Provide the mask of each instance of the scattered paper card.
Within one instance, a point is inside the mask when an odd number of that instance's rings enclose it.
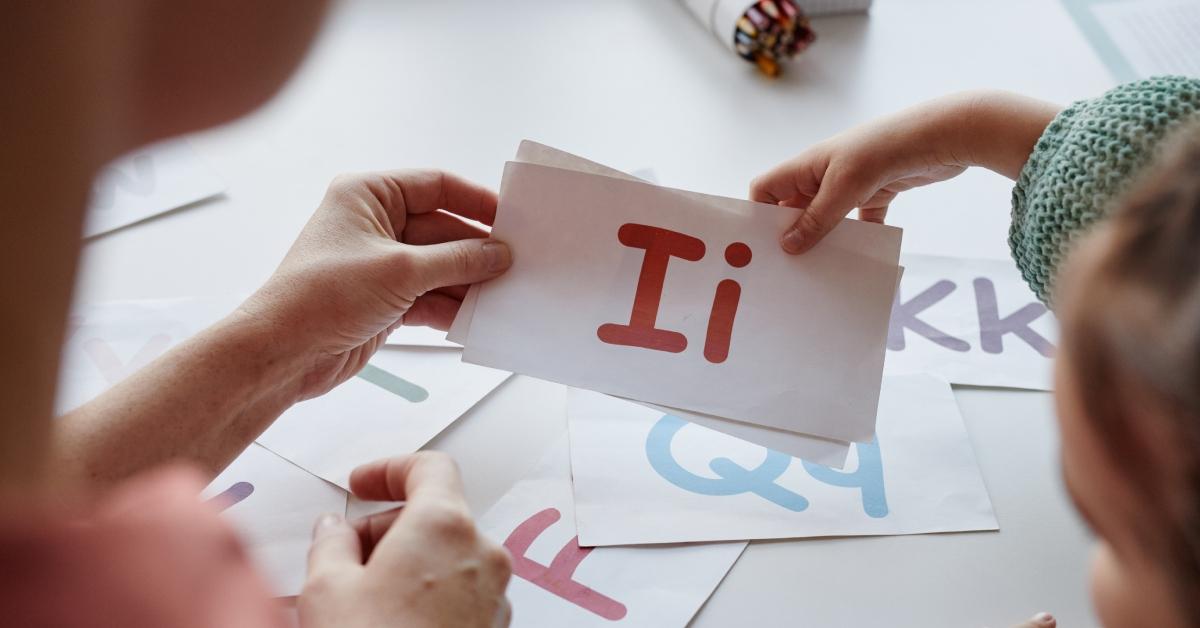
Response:
[[[344,488],[349,488],[349,476],[354,467],[383,458],[414,452],[443,430],[509,377],[509,373],[463,363],[455,351],[382,349],[359,375],[320,397],[297,404],[282,416],[258,439],[259,443],[310,472]]]
[[[84,236],[91,237],[218,195],[225,190],[224,184],[200,159],[193,148],[184,140],[176,140],[143,149],[111,163],[101,171],[94,185]]]
[[[567,443],[560,440],[531,475],[517,484],[478,522],[483,533],[502,545],[512,554],[513,574],[507,593],[512,605],[512,628],[555,626],[620,626],[656,628],[684,627],[719,584],[745,548],[745,542],[629,548],[580,548],[575,533]]]
[[[716,416],[676,409],[670,410],[689,420],[762,446],[778,450],[793,456],[809,459],[840,468],[844,463],[850,447],[848,442],[833,440],[731,420]],[[627,180],[652,180],[654,174],[646,170],[638,176],[631,176],[614,169],[542,144],[526,140],[520,144],[515,161],[522,163],[531,163],[602,175]],[[460,344],[465,343],[477,301],[479,285],[473,285],[468,291],[446,339]]]
[[[934,373],[955,384],[1048,390],[1052,388],[1053,355],[1058,336],[1056,319],[1031,291],[1011,261],[955,258],[905,254],[901,260],[906,269],[894,304],[888,337],[885,373]]]
[[[278,596],[294,596],[300,593],[305,582],[307,556],[314,523],[323,513],[343,513],[347,506],[347,492],[308,473],[258,445],[253,444],[204,489],[204,496],[216,501],[238,530],[255,561],[263,571]]]
[[[877,439],[857,444],[844,472],[755,446],[628,401],[574,388],[570,393],[568,410],[576,518],[580,542],[588,546],[725,540],[830,536],[889,535],[997,529],[997,522],[950,387],[944,381],[929,375],[885,376],[881,394]]]
[[[493,234],[513,247],[514,263],[505,275],[480,286],[464,352],[464,360],[631,398],[759,425],[842,441],[868,441],[872,437],[889,308],[894,292],[900,235],[897,229],[849,220],[836,227],[819,246],[803,256],[788,256],[778,247],[777,238],[792,216],[777,207],[674,190],[643,183],[529,164],[509,163]]]

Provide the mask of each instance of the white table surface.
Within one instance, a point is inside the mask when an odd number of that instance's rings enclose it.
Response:
[[[227,197],[89,241],[78,296],[87,300],[249,293],[271,272],[337,172],[424,166],[444,167],[494,187],[521,138],[535,139],[623,169],[654,168],[661,184],[742,197],[752,177],[813,142],[856,123],[947,92],[976,87],[1004,88],[1061,102],[1093,96],[1114,84],[1058,3],[1051,0],[878,0],[872,15],[818,19],[819,42],[779,80],[764,79],[699,29],[673,0],[363,1],[339,4],[310,57],[283,93],[250,118],[192,138],[203,158],[228,182]],[[958,388],[957,396],[1002,528],[991,533],[753,543],[694,621],[693,626],[1004,626],[1046,609],[1070,627],[1095,624],[1086,592],[1087,534],[1065,498],[1059,479],[1051,396],[1043,393]],[[461,461],[472,507],[480,514],[527,472],[564,428],[561,386],[516,376],[432,443]],[[894,204],[889,220],[905,228],[905,251],[1004,258],[1010,183],[988,173],[974,172],[934,188],[907,193]]]

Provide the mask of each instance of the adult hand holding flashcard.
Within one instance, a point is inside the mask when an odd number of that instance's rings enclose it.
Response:
[[[771,427],[846,441],[864,441],[872,438],[888,319],[897,276],[900,230],[847,220],[809,255],[797,259],[779,250],[776,234],[791,218],[778,207],[663,188],[643,183],[529,164],[511,163],[506,167],[502,197],[493,233],[516,250],[512,272],[480,288],[463,360],[631,398]]]
[[[455,315],[466,285],[487,280],[504,272],[510,260],[508,248],[501,242],[487,239],[487,233],[462,219],[488,223],[495,210],[495,193],[449,173],[432,170],[403,170],[338,177],[330,186],[322,202],[272,277],[238,309],[256,321],[266,321],[271,329],[287,330],[278,343],[293,353],[300,353],[309,366],[300,398],[314,398],[355,375],[400,323],[447,328]]]

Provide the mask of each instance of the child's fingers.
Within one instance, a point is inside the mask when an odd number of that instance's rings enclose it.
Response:
[[[801,197],[811,198],[816,194],[826,167],[828,163],[826,159],[815,157],[806,152],[775,167],[752,181],[750,187],[750,200],[775,205]]]
[[[844,175],[830,170],[813,199],[781,237],[781,246],[787,252],[793,254],[802,253],[812,248],[858,205],[865,199],[873,195],[874,189],[865,189],[855,179],[858,175]]]

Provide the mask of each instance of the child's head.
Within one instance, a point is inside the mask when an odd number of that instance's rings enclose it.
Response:
[[[1067,486],[1080,511],[1101,539],[1092,571],[1092,590],[1098,613],[1106,626],[1200,626],[1200,131],[1190,131],[1121,203],[1111,218],[1079,247],[1058,284],[1063,337],[1058,369],[1058,411],[1062,434],[1062,463]]]

